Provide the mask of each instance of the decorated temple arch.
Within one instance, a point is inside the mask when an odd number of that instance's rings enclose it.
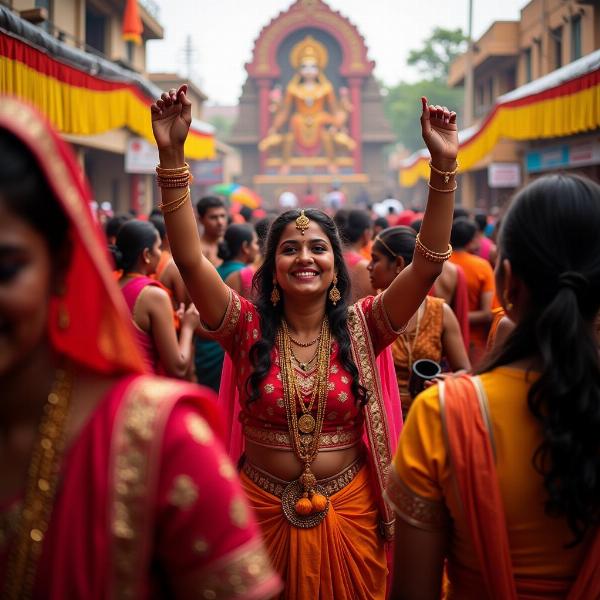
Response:
[[[349,196],[368,187],[377,195],[386,187],[386,171],[382,148],[394,139],[384,115],[378,86],[373,76],[374,63],[368,59],[368,48],[356,27],[347,19],[320,0],[298,0],[290,8],[273,19],[260,33],[256,40],[251,61],[246,66],[248,76],[240,100],[239,118],[233,130],[231,142],[241,150],[244,184],[256,187],[269,198],[285,189],[302,196],[308,187],[315,194],[323,193],[332,186],[345,187]]]

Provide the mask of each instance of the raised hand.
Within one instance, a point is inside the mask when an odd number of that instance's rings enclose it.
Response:
[[[456,122],[456,113],[445,107],[436,106],[428,104],[427,98],[422,97],[422,105],[423,111],[421,116],[422,136],[429,151],[433,164],[439,168],[447,168],[451,171],[456,161],[459,146],[458,137],[458,132]]]
[[[177,90],[171,89],[167,92],[162,94],[150,108],[151,112],[153,133],[159,150],[182,150],[192,121],[191,108],[191,101],[186,97],[187,85],[183,84]]]

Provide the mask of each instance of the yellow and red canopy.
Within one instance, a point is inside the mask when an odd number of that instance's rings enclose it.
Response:
[[[55,58],[47,52],[5,32],[0,30],[0,93],[13,95],[30,102],[47,117],[60,133],[80,135],[93,135],[120,128],[126,128],[154,143],[151,127],[149,108],[154,99],[133,82],[112,80],[91,74]],[[193,125],[186,143],[186,155],[188,159],[199,160],[212,158],[215,154],[214,134]]]
[[[600,128],[600,50],[593,53],[550,74],[500,97],[494,107],[481,124],[464,131],[459,135],[460,143],[458,159],[461,171],[469,171],[490,152],[501,138],[523,141],[537,139],[562,137]],[[429,178],[429,154],[425,149],[410,156],[401,166],[399,175],[401,187],[412,187],[421,179]]]

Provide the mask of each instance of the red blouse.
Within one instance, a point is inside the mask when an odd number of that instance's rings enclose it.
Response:
[[[255,402],[248,402],[249,397],[246,382],[253,369],[249,359],[250,348],[261,336],[259,314],[254,304],[232,291],[232,296],[221,326],[215,331],[205,330],[208,335],[219,342],[230,355],[235,368],[236,385],[239,393],[242,410],[240,415],[246,438],[268,446],[289,448],[290,444],[279,361],[279,350],[276,344],[271,353],[272,364],[270,371],[260,385],[261,395]],[[320,448],[352,446],[361,439],[363,426],[363,414],[352,391],[352,376],[343,366],[340,359],[338,343],[334,340],[332,344],[325,414]],[[358,302],[366,318],[374,350],[377,355],[396,339],[400,333],[392,329],[380,295],[366,297]],[[309,393],[312,389],[316,369],[306,372],[296,369],[299,385]],[[316,405],[313,409],[313,417],[316,413]]]

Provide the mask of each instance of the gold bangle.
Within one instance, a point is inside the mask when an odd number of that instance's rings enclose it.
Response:
[[[448,248],[446,252],[442,253],[436,252],[428,248],[421,242],[420,238],[420,234],[417,234],[415,246],[415,251],[422,255],[425,259],[431,262],[438,263],[442,263],[448,260],[452,254],[452,246],[448,243]]]
[[[456,168],[452,171],[444,171],[437,169],[433,164],[431,159],[429,162],[429,166],[432,171],[443,177],[444,183],[447,184],[451,176],[455,176],[457,174],[459,167],[458,161],[456,161]]]
[[[172,174],[183,173],[189,170],[189,164],[186,162],[184,162],[184,165],[180,167],[170,168],[165,168],[160,166],[160,164],[156,166],[156,170],[157,174],[162,175],[167,175]]]
[[[158,208],[160,209],[163,214],[174,212],[179,209],[185,204],[187,200],[190,195],[190,191],[189,186],[185,193],[180,197],[168,203],[164,204],[160,204]]]
[[[169,176],[157,175],[157,185],[162,188],[170,188],[187,187],[193,179],[189,171],[182,175],[173,176]]]
[[[455,183],[454,187],[450,189],[443,189],[432,186],[430,182],[428,182],[428,187],[432,190],[441,193],[451,193],[456,191],[458,187],[457,183]]]

